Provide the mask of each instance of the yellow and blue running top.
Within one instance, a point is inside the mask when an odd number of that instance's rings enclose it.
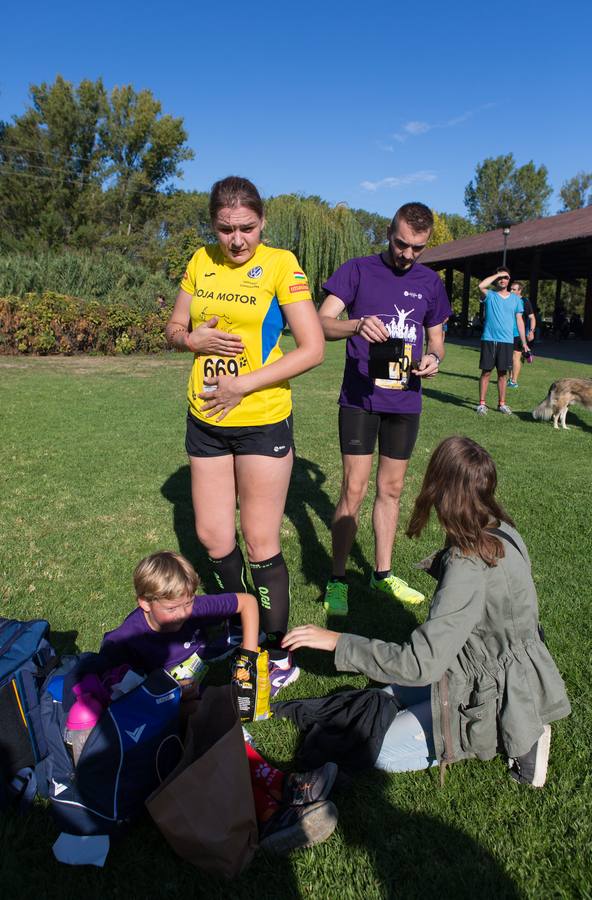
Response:
[[[294,302],[312,299],[308,282],[292,252],[259,244],[252,258],[245,264],[234,266],[228,262],[217,244],[200,248],[191,259],[181,284],[181,289],[192,296],[190,315],[193,330],[215,316],[219,317],[217,328],[240,335],[244,346],[244,352],[237,358],[195,355],[188,386],[189,411],[196,419],[224,427],[253,426],[276,423],[288,417],[292,407],[289,383],[285,381],[249,394],[217,424],[200,411],[203,402],[198,396],[203,390],[203,377],[225,374],[239,376],[270,364],[283,357],[279,344],[284,322],[281,307]]]

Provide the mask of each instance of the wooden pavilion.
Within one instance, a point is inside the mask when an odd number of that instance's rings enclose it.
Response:
[[[421,262],[435,270],[445,270],[446,290],[451,297],[454,270],[464,273],[462,300],[461,321],[463,329],[467,326],[471,277],[483,278],[491,274],[502,264],[505,239],[507,252],[506,261],[513,278],[530,281],[530,299],[537,303],[539,280],[554,280],[556,284],[555,307],[560,306],[562,282],[571,283],[580,279],[586,279],[583,336],[592,340],[592,205],[582,209],[512,225],[505,236],[501,227],[496,230],[463,238],[428,249],[422,254]]]

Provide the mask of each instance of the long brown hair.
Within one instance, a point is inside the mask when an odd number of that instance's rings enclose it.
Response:
[[[420,492],[416,499],[407,530],[408,537],[418,537],[426,526],[433,506],[442,527],[446,532],[448,544],[462,552],[479,556],[488,566],[496,566],[496,559],[504,557],[504,549],[501,540],[486,530],[488,526],[496,525],[503,521],[513,526],[512,520],[495,498],[497,476],[495,464],[486,450],[470,438],[461,436],[451,436],[442,441],[434,451],[428,465]]]

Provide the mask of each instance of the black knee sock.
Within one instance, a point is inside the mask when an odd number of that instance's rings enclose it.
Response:
[[[250,562],[251,573],[260,609],[260,623],[267,636],[265,644],[270,653],[270,658],[284,658],[287,652],[281,649],[281,642],[287,629],[289,610],[289,574],[281,552],[269,559],[257,562]]]
[[[246,573],[244,559],[240,548],[237,542],[231,553],[220,559],[214,559],[209,556],[209,560],[212,565],[214,577],[220,589],[225,592],[236,593],[243,593],[248,591],[246,577]],[[241,620],[239,615],[234,615],[230,620],[233,625],[241,626]]]

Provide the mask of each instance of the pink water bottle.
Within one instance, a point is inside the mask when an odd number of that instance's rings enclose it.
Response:
[[[76,690],[80,685],[73,687],[74,692],[78,694],[78,698],[72,706],[67,717],[65,738],[65,742],[71,745],[73,761],[76,766],[87,739],[102,715],[104,707],[100,700],[91,693],[80,693]]]

